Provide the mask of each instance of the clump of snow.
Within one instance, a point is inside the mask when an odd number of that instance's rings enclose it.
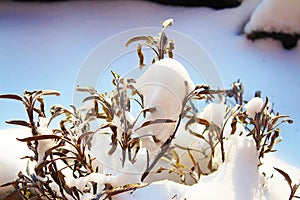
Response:
[[[199,117],[206,120],[211,123],[216,125],[220,128],[224,120],[226,112],[226,108],[227,106],[223,103],[209,103],[199,115]]]
[[[100,194],[103,188],[105,183],[110,183],[111,181],[111,177],[101,173],[92,173],[88,175],[87,176],[78,178],[76,179],[71,177],[67,177],[66,182],[69,187],[76,187],[81,191],[83,192],[88,183],[96,183],[98,184],[99,190],[97,188],[97,190]]]
[[[260,111],[263,104],[263,100],[262,99],[258,97],[255,97],[251,99],[244,107],[247,115],[251,118],[255,118],[255,115]]]
[[[186,94],[190,92],[195,87],[186,69],[176,60],[169,58],[165,58],[153,64],[143,73],[141,77],[137,79],[135,87],[144,95],[144,103],[146,108],[155,108],[155,111],[148,113],[145,120],[166,119],[177,120],[181,110],[183,100]],[[173,132],[175,124],[158,124],[152,125],[140,129],[135,133],[141,136],[146,135],[154,135],[160,142],[154,142],[151,138],[147,137],[142,138],[143,147],[144,146],[150,151],[156,151],[166,140]]]
[[[245,27],[244,31],[247,33],[250,33],[254,31],[274,32],[279,33],[288,33],[293,34],[300,33],[300,11],[299,13],[300,5],[300,0],[263,0],[257,7],[253,13],[250,20]]]
[[[43,140],[39,140],[38,142],[38,146],[37,148],[38,156],[37,165],[41,164],[43,161],[47,150],[48,150],[54,146],[56,144],[53,139],[47,139]],[[44,118],[40,117],[39,120],[40,125],[41,126],[37,127],[37,131],[39,135],[51,135],[53,134],[52,129],[51,129],[47,127],[48,125],[49,120],[46,118]]]
[[[55,144],[55,142],[51,139],[47,139],[43,140],[40,140],[38,143],[38,149],[37,147],[38,154],[38,158],[37,165],[41,164],[43,161],[47,150],[48,150],[54,146]],[[52,131],[52,130],[44,128],[42,129],[46,129],[42,131],[40,130],[43,128],[38,128],[39,133],[43,133],[43,136],[45,133],[45,135],[53,132]]]

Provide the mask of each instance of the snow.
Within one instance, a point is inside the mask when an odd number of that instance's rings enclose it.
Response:
[[[258,157],[255,144],[251,138],[243,136],[230,135],[225,143],[226,155],[225,163],[222,164],[216,172],[208,176],[202,176],[199,183],[191,186],[184,185],[167,180],[163,180],[154,182],[148,186],[137,190],[132,193],[125,193],[117,196],[113,199],[119,200],[126,199],[172,199],[197,199],[201,196],[210,199],[262,199],[266,199],[279,200],[286,199],[289,194],[289,188],[282,176],[273,169],[273,167],[283,169],[291,176],[293,183],[298,183],[300,175],[300,169],[287,164],[272,155],[266,156],[261,167],[257,168],[258,162]],[[0,165],[1,175],[0,183],[3,183],[14,178],[16,173],[22,168],[15,167],[26,166],[25,160],[14,159],[28,154],[27,148],[23,148],[14,138],[23,135],[30,135],[29,129],[11,129],[9,130],[2,130],[0,133],[5,139],[7,145],[12,145],[17,146],[22,151],[6,151],[6,154],[1,154],[1,161],[6,161],[5,165]],[[89,182],[97,182],[100,189],[103,187],[103,183],[122,184],[135,181],[132,174],[120,172],[123,175],[112,176],[108,176],[101,173],[93,173],[86,177],[78,179],[72,179],[70,175],[66,180],[68,185],[77,187],[82,191]],[[87,199],[94,197],[94,195],[85,194],[82,198]],[[266,173],[266,177],[274,177],[267,179],[265,186],[264,179],[262,172]],[[4,149],[2,141],[0,148]],[[104,149],[97,147],[98,151]],[[296,194],[299,194],[299,190]]]
[[[248,197],[255,199],[287,199],[289,189],[283,178],[278,172],[274,171],[273,166],[285,170],[292,178],[294,183],[298,183],[300,175],[299,150],[299,123],[300,119],[298,113],[300,109],[298,87],[300,83],[298,77],[300,72],[299,59],[300,48],[298,47],[290,51],[283,50],[277,42],[272,40],[260,41],[253,43],[243,35],[244,25],[249,20],[251,13],[261,0],[244,0],[241,6],[237,8],[220,10],[216,11],[208,8],[190,8],[163,6],[149,2],[139,1],[104,1],[100,2],[80,1],[45,4],[40,3],[0,2],[0,25],[5,28],[0,29],[1,46],[0,51],[0,62],[1,72],[0,77],[1,93],[17,93],[21,94],[24,89],[34,90],[38,88],[56,89],[62,92],[62,97],[46,100],[47,106],[59,102],[66,105],[70,104],[74,82],[79,66],[93,47],[113,34],[132,28],[151,26],[157,27],[159,22],[170,17],[175,19],[173,29],[188,35],[205,48],[215,63],[226,87],[239,77],[245,86],[245,94],[247,99],[251,99],[258,88],[275,103],[275,110],[279,110],[283,114],[290,114],[295,121],[294,125],[282,128],[283,143],[279,145],[278,158],[267,155],[259,173],[255,166],[257,162],[253,150],[253,143],[244,138],[230,137],[227,148],[230,149],[225,163],[219,167],[217,173],[202,178],[199,184],[188,186],[166,180],[154,182],[149,186],[135,191],[132,195],[128,194],[119,195],[116,199],[180,199],[187,197],[192,199],[201,196],[207,199],[222,199],[226,197],[234,199],[244,199]],[[22,129],[6,129],[0,130],[1,138],[0,153],[0,183],[13,179],[19,170],[25,171],[26,161],[17,159],[29,153],[25,143],[20,143],[15,140],[16,136],[22,138],[30,135],[30,131]],[[271,19],[285,19],[292,16],[299,18],[299,5],[297,1],[263,1],[265,9],[272,13],[270,18],[258,7],[255,13],[261,15],[258,21],[253,15],[245,31],[260,28],[275,29],[268,26]],[[25,114],[19,111],[24,108],[14,103],[0,101],[1,110],[0,117],[1,121],[9,119],[25,119]],[[139,181],[138,175],[130,176],[131,170],[142,172],[144,162],[134,168],[129,165],[125,167],[124,171],[129,172],[116,174],[119,180],[111,180],[118,184]],[[295,31],[299,32],[299,19],[297,24],[290,24],[293,20],[277,23],[276,30]],[[99,137],[100,142],[93,144],[95,148],[107,152],[103,145],[109,141]],[[132,66],[132,62],[137,61],[135,56],[130,62],[115,68],[117,72]],[[263,190],[259,190],[263,179],[260,175],[263,170],[269,178]],[[176,140],[189,145],[189,138],[184,134],[179,134]],[[120,171],[108,162],[109,166],[103,169],[104,173]],[[195,78],[194,74],[190,74],[191,78],[195,83],[202,82]],[[271,9],[278,9],[280,2],[284,2],[279,11]],[[296,166],[287,165],[284,161],[291,163]],[[228,134],[230,131],[230,122],[228,122]],[[2,123],[0,127],[8,127]]]
[[[51,139],[46,139],[48,140],[40,140],[38,143],[37,151],[38,153],[38,158],[37,165],[41,164],[43,161],[45,157],[46,151],[53,147],[56,143]],[[37,131],[39,134],[40,135],[53,135],[52,130],[46,127],[39,127],[38,126]]]
[[[226,112],[226,105],[222,103],[211,103],[207,105],[199,115],[199,118],[207,120],[207,121],[216,125],[220,128],[224,120]]]
[[[228,153],[226,155],[225,162],[220,167],[217,172],[206,177],[203,177],[199,183],[192,186],[186,195],[186,199],[197,199],[198,197],[194,195],[197,191],[203,191],[203,196],[209,199],[250,199],[264,199],[262,193],[262,181],[257,169],[258,161],[257,157],[257,153],[254,141],[248,139],[243,137],[237,136],[230,136],[226,144],[226,148]]]
[[[20,158],[28,155],[32,155],[28,149],[26,143],[21,143],[16,140],[16,138],[30,137],[31,133],[29,129],[17,129],[4,129],[0,130],[1,143],[0,148],[0,152],[2,152],[0,155],[0,185],[11,181],[15,179],[19,171],[26,172],[27,161],[26,159],[22,160]],[[13,188],[9,187],[5,187],[4,189],[0,189],[0,199],[3,193],[5,195],[5,191],[9,191]]]
[[[274,109],[291,116],[295,125],[283,127],[284,139],[279,146],[278,155],[283,159],[300,167],[300,163],[294,159],[299,154],[294,150],[298,147],[300,119],[297,111],[300,110],[299,95],[296,87],[300,84],[298,76],[300,72],[299,63],[299,47],[289,51],[284,50],[278,42],[271,39],[250,42],[242,33],[245,25],[249,20],[252,12],[261,1],[257,0],[244,0],[240,7],[215,11],[208,8],[191,8],[164,6],[145,1],[104,1],[100,2],[86,1],[72,1],[48,4],[42,3],[0,2],[1,16],[1,28],[0,67],[2,71],[0,77],[1,93],[22,93],[24,89],[33,90],[40,89],[55,89],[61,92],[61,97],[46,97],[46,107],[55,104],[69,105],[72,101],[75,78],[84,59],[95,46],[112,35],[128,29],[144,27],[158,27],[159,22],[170,17],[174,18],[174,25],[170,28],[185,34],[203,47],[210,55],[217,67],[217,71],[222,78],[224,87],[229,86],[234,80],[241,79],[245,86],[245,94],[247,99],[251,99],[256,90],[261,90],[263,96],[268,96],[274,105]],[[9,119],[26,119],[26,115],[20,103],[1,100],[0,127],[5,128],[11,128],[3,122]],[[114,64],[114,70],[125,72],[138,62],[135,53],[129,61],[123,58],[123,62]],[[197,84],[203,80],[194,72],[191,77]],[[97,88],[103,88],[104,84],[99,84]],[[187,47],[180,52],[190,49]],[[101,67],[100,63],[97,68]],[[201,61],[197,64],[201,65]]]
[[[5,152],[6,153],[1,153],[1,157],[0,162],[1,170],[0,183],[2,184],[11,180],[15,178],[19,170],[24,170],[26,166],[27,161],[18,159],[26,155],[31,155],[31,153],[28,149],[26,143],[21,143],[16,140],[16,138],[30,137],[31,133],[29,129],[2,129],[4,130],[0,130],[1,141],[0,150],[1,152]],[[14,147],[18,147],[18,151],[13,151],[15,150],[11,148]]]
[[[262,200],[267,199],[278,200],[287,199],[290,193],[288,186],[281,176],[282,175],[276,174],[271,166],[276,165],[276,167],[286,169],[286,172],[293,172],[293,177],[300,177],[300,169],[292,167],[272,156],[268,156],[263,167],[257,168],[259,162],[258,160],[256,148],[254,141],[242,136],[231,135],[228,139],[226,146],[227,152],[225,162],[220,167],[217,172],[208,176],[201,177],[200,182],[191,186],[187,186],[165,180],[152,183],[150,186],[138,190],[130,194],[125,194],[121,195],[116,199],[170,199],[175,196],[175,199],[199,199],[199,197],[207,199],[240,199],[249,200],[258,199]],[[271,177],[265,186],[264,184],[264,179],[262,172],[268,173],[270,175],[274,174],[272,179]],[[295,194],[299,195],[299,191]],[[151,197],[148,196],[150,192]],[[297,180],[293,180],[297,183]]]
[[[284,0],[286,1],[278,0],[263,0],[257,7],[253,13],[249,22],[245,28],[245,33],[250,33],[254,31],[259,31],[272,32],[281,33],[300,34],[300,11],[299,13],[300,6],[300,2],[297,0]]]
[[[260,111],[263,104],[263,100],[261,98],[257,97],[254,97],[256,98],[252,98],[244,107],[245,107],[246,114],[250,117],[254,119],[256,114]]]
[[[143,93],[145,108],[155,108],[155,111],[148,113],[146,119],[141,124],[145,121],[159,119],[167,119],[176,120],[181,112],[182,104],[185,95],[192,91],[195,87],[186,69],[178,61],[169,58],[165,58],[151,65],[136,81],[135,87]],[[171,124],[161,124],[151,125],[134,132],[140,136],[147,135],[153,135],[161,141],[156,144],[147,137],[142,139],[143,146],[147,148],[150,151],[156,151],[166,140],[173,132],[176,123]],[[156,76],[159,71],[160,76]]]
[[[66,182],[66,184],[70,187],[77,187],[82,193],[88,183],[95,183],[99,184],[98,187],[102,187],[102,189],[104,188],[104,184],[106,183],[110,183],[111,182],[108,176],[105,175],[101,173],[92,173],[88,175],[87,176],[78,178],[76,179],[71,177],[67,177]],[[101,189],[100,192],[102,191]]]

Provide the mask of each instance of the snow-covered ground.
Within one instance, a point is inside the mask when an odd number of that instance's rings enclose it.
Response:
[[[264,97],[268,96],[271,101],[275,103],[274,109],[291,116],[295,124],[284,126],[281,131],[283,138],[282,143],[276,146],[279,153],[266,159],[266,163],[272,163],[271,170],[265,170],[274,176],[268,185],[270,189],[261,194],[260,185],[251,185],[254,181],[247,178],[255,179],[256,183],[260,183],[260,177],[254,168],[258,161],[250,155],[252,151],[243,148],[253,148],[253,144],[246,140],[237,140],[233,136],[230,158],[214,176],[204,177],[199,184],[189,187],[170,182],[162,181],[136,191],[129,198],[144,199],[148,191],[159,199],[182,198],[197,199],[200,191],[209,199],[225,198],[224,194],[228,195],[226,199],[258,199],[263,196],[270,199],[285,199],[288,192],[288,187],[281,175],[273,171],[272,166],[283,169],[293,177],[296,184],[300,176],[299,147],[300,105],[298,101],[300,95],[298,91],[300,68],[300,46],[288,51],[283,49],[278,41],[274,41],[270,39],[254,42],[248,41],[243,33],[244,27],[249,20],[252,12],[260,1],[256,0],[245,0],[239,8],[216,10],[208,8],[191,8],[164,6],[146,1],[74,1],[51,3],[40,3],[0,2],[0,93],[22,93],[24,89],[30,90],[41,89],[56,89],[62,93],[62,97],[51,97],[46,99],[46,105],[57,103],[67,106],[72,103],[73,88],[81,63],[95,46],[110,36],[132,28],[149,27],[157,27],[159,22],[168,18],[174,18],[175,23],[172,29],[179,31],[191,37],[205,48],[215,63],[226,87],[239,78],[245,85],[245,95],[247,99],[252,98],[256,90],[261,90]],[[7,180],[19,169],[14,166],[24,165],[19,161],[12,158],[24,156],[25,148],[8,145],[14,142],[17,134],[23,137],[23,131],[19,129],[15,130],[4,124],[4,120],[25,118],[23,107],[15,102],[0,101],[0,116],[1,138],[0,143],[1,153],[0,165],[11,163],[10,174],[1,174],[0,180]],[[238,154],[243,152],[250,153],[249,159],[237,160]],[[242,169],[235,169],[234,166],[244,166],[246,162],[248,166]],[[223,188],[217,193],[215,188]]]
[[[157,181],[144,188],[136,190],[132,193],[126,193],[113,197],[117,200],[132,199],[144,199],[199,199],[199,196],[208,199],[241,199],[248,200],[258,199],[277,200],[288,199],[290,192],[289,186],[281,175],[272,168],[275,167],[283,170],[289,174],[294,184],[298,183],[300,175],[300,169],[290,165],[277,158],[272,155],[267,155],[263,162],[264,164],[258,170],[257,166],[259,162],[254,141],[242,136],[230,136],[225,147],[227,153],[225,161],[216,172],[208,176],[202,176],[199,183],[189,186],[166,180]],[[0,148],[1,152],[6,152],[1,155],[0,167],[1,171],[0,183],[4,183],[15,178],[15,175],[21,170],[25,173],[27,161],[13,158],[30,155],[30,151],[26,147],[25,143],[20,143],[15,140],[16,137],[25,137],[30,135],[29,129],[6,129],[0,131],[0,135],[6,142],[1,144]],[[113,181],[118,184],[124,184],[138,181],[138,177],[134,172],[132,175],[122,172],[118,174],[118,178]],[[74,185],[78,187],[83,187],[84,180],[68,183],[69,186]],[[95,145],[96,155],[104,151],[103,146]],[[17,147],[17,151],[8,151],[13,147]],[[99,176],[94,178],[99,181]],[[2,190],[0,190],[0,198],[2,194]],[[265,177],[261,174],[265,172]],[[295,194],[299,196],[299,191]],[[102,179],[105,177],[100,177]]]

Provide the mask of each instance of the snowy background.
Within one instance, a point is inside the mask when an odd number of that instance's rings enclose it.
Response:
[[[284,125],[281,131],[283,138],[282,143],[276,146],[279,151],[276,155],[282,160],[300,168],[299,151],[300,132],[299,134],[300,118],[299,90],[300,80],[300,46],[288,51],[283,49],[279,42],[270,39],[253,42],[247,40],[243,32],[245,25],[249,20],[252,13],[260,0],[245,0],[240,7],[230,9],[216,10],[208,8],[192,8],[164,6],[146,1],[76,1],[49,3],[0,2],[0,93],[14,93],[21,94],[23,90],[54,89],[61,92],[61,97],[48,97],[45,102],[48,106],[57,103],[67,106],[72,103],[72,98],[75,80],[81,65],[92,49],[97,45],[112,35],[132,28],[149,27],[157,27],[162,20],[173,17],[175,23],[172,29],[188,35],[204,47],[210,55],[221,75],[225,86],[228,86],[239,77],[245,86],[245,95],[246,99],[252,98],[256,90],[261,90],[263,96],[267,95],[271,101],[275,103],[274,109],[282,114],[289,114],[294,121],[294,125]],[[0,100],[0,129],[12,128],[3,121],[13,119],[22,119],[26,117],[22,105],[16,102]],[[136,63],[136,59],[131,62]]]

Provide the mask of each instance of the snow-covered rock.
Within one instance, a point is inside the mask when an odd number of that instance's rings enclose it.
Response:
[[[299,10],[300,8],[300,4],[299,0],[263,0],[257,7],[253,13],[250,20],[245,28],[245,33],[250,33],[253,31],[257,31],[290,33],[291,34],[300,33],[300,14]]]
[[[300,2],[297,0],[284,0],[286,1],[278,0],[263,0],[257,7],[251,16],[250,21],[245,25],[244,31],[247,35],[248,38],[254,40],[262,38],[273,38],[281,41],[283,46],[288,49],[295,47],[300,37],[300,11],[299,13],[300,6]]]
[[[242,2],[242,0],[200,0],[202,1],[196,0],[183,1],[181,0],[152,0],[152,1],[160,3],[169,5],[186,6],[204,6],[211,7],[217,9],[230,8],[239,6]]]

